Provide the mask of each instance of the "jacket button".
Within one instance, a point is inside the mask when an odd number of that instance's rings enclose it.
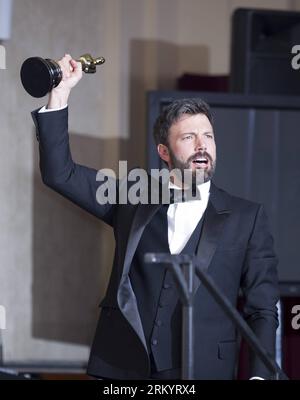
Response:
[[[165,289],[167,289],[171,287],[171,285],[166,283],[163,285],[164,290]]]
[[[157,326],[161,326],[162,325],[162,321],[161,320],[157,320],[156,322],[155,320],[155,325]]]
[[[151,345],[157,345],[158,342],[157,339],[152,339],[151,343],[153,344]]]

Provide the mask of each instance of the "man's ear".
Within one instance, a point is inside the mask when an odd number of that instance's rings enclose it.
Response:
[[[169,164],[170,159],[169,150],[167,146],[163,144],[158,144],[157,146],[157,150],[160,157],[160,158],[168,164]]]

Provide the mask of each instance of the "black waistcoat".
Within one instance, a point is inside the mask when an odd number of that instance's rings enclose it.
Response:
[[[167,215],[168,205],[162,205],[148,224],[144,231],[136,251],[130,270],[130,278],[137,300],[138,307],[141,318],[149,353],[151,356],[153,370],[160,371],[167,369],[179,368],[181,364],[181,306],[172,275],[165,264],[146,264],[143,259],[145,253],[150,252],[161,252],[170,254],[168,242],[168,228]],[[198,224],[186,245],[180,254],[195,254],[201,233],[203,217]]]

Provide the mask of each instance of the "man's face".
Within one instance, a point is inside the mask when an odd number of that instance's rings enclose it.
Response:
[[[191,170],[194,178],[197,170],[197,183],[202,183],[211,179],[214,173],[216,165],[216,147],[212,125],[204,114],[199,114],[193,115],[185,114],[169,128],[168,147],[162,144],[158,145],[158,151],[161,158],[167,163],[170,170],[177,168],[183,173],[184,169]],[[199,177],[202,177],[202,182],[199,182]]]

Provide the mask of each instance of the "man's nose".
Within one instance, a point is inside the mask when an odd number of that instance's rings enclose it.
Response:
[[[195,147],[196,151],[206,151],[206,145],[205,141],[202,137],[198,136],[197,138],[196,136]]]

